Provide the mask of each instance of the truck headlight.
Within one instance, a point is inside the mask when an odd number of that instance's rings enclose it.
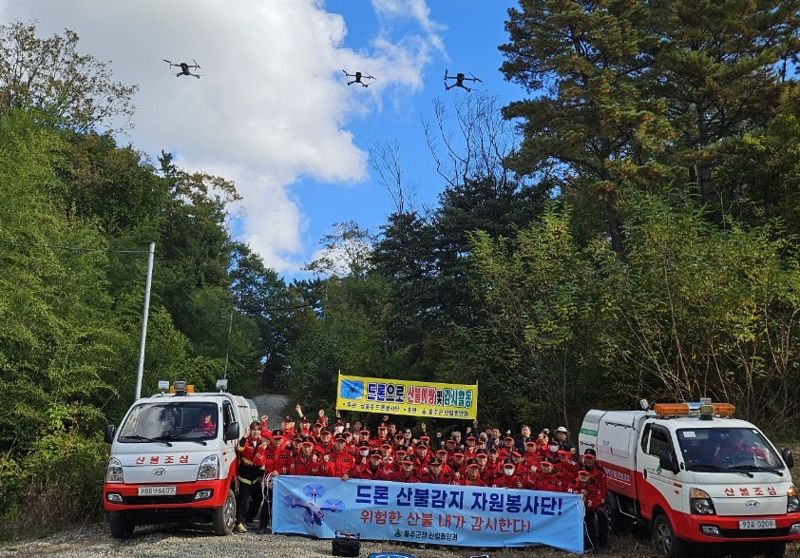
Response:
[[[706,491],[696,488],[692,488],[690,491],[690,513],[700,515],[715,515],[715,509],[711,497]]]
[[[788,491],[787,506],[787,513],[795,513],[800,511],[800,498],[798,498],[798,493],[796,488],[793,484]]]
[[[209,455],[201,461],[198,471],[197,480],[213,480],[219,478],[219,462],[216,455]]]
[[[124,483],[123,469],[120,460],[114,457],[111,457],[108,462],[107,467],[105,481],[108,483]]]

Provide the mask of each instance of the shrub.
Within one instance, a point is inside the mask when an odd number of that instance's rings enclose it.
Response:
[[[101,485],[108,456],[108,447],[99,437],[85,438],[72,432],[43,436],[36,441],[32,452],[23,458],[19,465],[7,465],[0,469],[0,496],[3,502],[11,502],[6,511],[7,519],[2,528],[11,534],[40,532],[45,528],[57,528],[78,520],[91,520],[97,518],[101,510]],[[11,481],[7,487],[5,481],[7,476]]]

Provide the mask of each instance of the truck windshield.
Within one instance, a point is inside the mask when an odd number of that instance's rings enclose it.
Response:
[[[678,429],[677,434],[684,461],[688,470],[708,472],[754,472],[761,471],[779,473],[784,469],[783,461],[774,451],[764,436],[757,430],[750,428],[714,428]]]
[[[121,427],[117,440],[122,443],[193,441],[205,444],[204,440],[216,439],[219,420],[217,404],[208,402],[166,401],[142,403],[134,407]]]

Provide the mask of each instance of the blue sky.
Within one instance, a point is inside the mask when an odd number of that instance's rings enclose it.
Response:
[[[517,4],[509,0],[242,0],[232,3],[209,0],[138,0],[132,3],[101,0],[0,0],[0,21],[37,20],[40,34],[49,35],[71,28],[80,35],[80,50],[110,63],[116,80],[139,85],[132,131],[118,139],[153,159],[162,149],[176,154],[177,163],[187,169],[204,171],[234,180],[244,199],[233,211],[232,229],[272,266],[288,278],[297,277],[319,249],[319,241],[336,223],[352,220],[375,233],[393,208],[389,194],[377,183],[368,163],[369,148],[396,139],[407,185],[414,187],[416,206],[433,206],[443,187],[425,141],[421,119],[432,119],[432,102],[437,98],[447,105],[470,94],[460,88],[444,91],[443,71],[472,73],[483,80],[471,95],[481,92],[498,96],[504,103],[524,97],[524,90],[505,81],[498,69],[503,59],[496,47],[508,40],[503,27],[508,8]],[[203,66],[203,78],[177,78],[161,59],[196,60]],[[369,72],[378,79],[368,88],[346,85],[340,68]]]
[[[382,109],[374,111],[364,118],[353,118],[348,127],[354,132],[356,145],[366,150],[376,144],[397,138],[404,169],[411,184],[416,186],[417,205],[434,206],[444,184],[436,173],[421,124],[421,118],[432,118],[432,105],[436,97],[448,104],[454,98],[471,94],[457,87],[445,92],[442,80],[445,68],[452,74],[459,71],[471,72],[483,81],[475,85],[473,94],[480,92],[497,95],[506,102],[523,97],[524,92],[520,87],[505,80],[499,70],[503,58],[497,47],[508,41],[504,26],[508,7],[518,4],[508,0],[461,0],[457,3],[441,1],[430,2],[431,19],[443,25],[442,34],[446,53],[435,58],[423,71],[424,90],[400,96],[399,106],[385,101]],[[335,222],[351,220],[376,232],[393,208],[389,195],[376,181],[371,168],[369,177],[364,181],[335,188],[310,179],[302,181],[295,190],[302,208],[309,218],[304,244],[312,249]],[[327,2],[328,9],[341,13],[348,25],[347,45],[355,49],[367,49],[376,25],[375,15],[366,2],[336,0]]]

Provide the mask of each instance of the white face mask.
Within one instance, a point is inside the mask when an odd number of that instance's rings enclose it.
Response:
[[[556,453],[558,450],[559,446],[557,445],[550,445],[549,448],[552,453]]]
[[[336,434],[340,434],[344,431],[344,427],[340,426],[333,427]]]
[[[368,455],[369,451],[367,450],[361,450],[363,451],[359,451],[359,455],[363,457],[366,457]]]
[[[513,469],[504,469],[504,474],[507,476],[512,476],[514,471]]]

